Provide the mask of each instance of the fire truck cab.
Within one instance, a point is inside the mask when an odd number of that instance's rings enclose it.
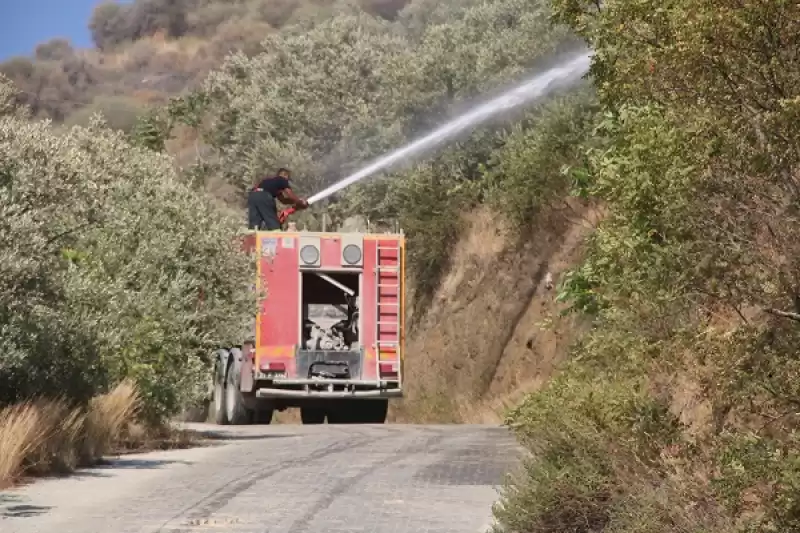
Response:
[[[218,351],[214,360],[212,415],[216,424],[270,423],[275,410],[299,408],[303,424],[338,423],[383,423],[386,419],[389,399],[402,397],[404,333],[404,263],[405,241],[403,233],[339,233],[292,231],[258,231],[245,236],[245,247],[256,255],[256,288],[263,296],[255,321],[254,335],[239,346]]]

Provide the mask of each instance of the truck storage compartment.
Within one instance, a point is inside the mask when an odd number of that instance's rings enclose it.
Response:
[[[360,347],[359,301],[360,291],[360,273],[315,272],[302,272],[301,293],[301,306],[303,330],[301,347],[305,350],[345,351],[357,351]]]
[[[359,379],[361,374],[360,298],[361,275],[357,272],[325,272],[314,271],[301,273],[301,308],[303,329],[301,347],[296,360],[298,378],[353,379]]]

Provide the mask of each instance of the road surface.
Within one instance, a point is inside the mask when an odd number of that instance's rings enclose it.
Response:
[[[275,425],[225,428],[222,440],[208,447],[125,456],[106,466],[86,470],[68,478],[40,480],[28,486],[0,493],[0,532],[5,533],[191,533],[199,532],[264,533],[425,533],[483,533],[491,526],[491,507],[504,474],[518,465],[518,449],[506,429],[488,426],[336,426]],[[190,425],[210,430],[212,426]]]

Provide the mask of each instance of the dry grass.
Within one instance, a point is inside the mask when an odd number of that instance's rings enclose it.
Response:
[[[93,399],[87,408],[71,407],[66,401],[52,400],[38,400],[26,402],[0,410],[0,487],[9,485],[24,475],[38,475],[69,472],[79,466],[91,464],[115,449],[124,438],[138,411],[139,399],[137,390],[131,383],[123,382],[110,392]]]
[[[46,433],[40,422],[39,411],[38,407],[32,404],[22,404],[7,408],[0,412],[0,472],[0,486],[8,484],[20,473],[25,459],[35,453],[41,446],[44,441]]]
[[[123,382],[110,393],[94,398],[90,403],[85,426],[84,457],[89,461],[98,459],[113,449],[122,438],[131,421],[135,420],[139,407],[139,400],[138,393],[131,383]]]

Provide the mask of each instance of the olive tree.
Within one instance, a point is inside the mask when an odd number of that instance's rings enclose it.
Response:
[[[193,176],[228,182],[241,193],[261,175],[283,165],[293,168],[297,188],[304,194],[314,193],[372,160],[428,132],[486,97],[480,94],[496,92],[536,71],[561,50],[576,44],[563,27],[551,28],[547,23],[547,4],[538,0],[499,0],[484,3],[465,1],[432,6],[423,1],[410,3],[394,23],[373,17],[345,5],[336,7],[338,14],[316,24],[290,26],[264,40],[262,53],[252,57],[236,53],[207,78],[200,90],[172,101],[170,118],[199,129],[209,151],[192,171]],[[466,136],[448,150],[418,162],[411,160],[390,171],[394,180],[377,180],[341,192],[330,212],[341,219],[354,212],[374,218],[397,218],[407,220],[415,246],[430,247],[410,259],[435,286],[434,272],[447,264],[435,243],[456,233],[458,205],[470,196],[459,192],[464,183],[481,180],[479,168],[494,147],[503,143],[489,129]],[[439,226],[424,219],[413,224],[416,215],[433,216],[431,211],[416,208],[430,205],[432,189],[437,202],[451,202]],[[425,229],[436,228],[436,237],[426,238]]]
[[[219,171],[237,187],[244,188],[260,174],[281,165],[293,167],[296,174],[303,177],[302,187],[309,192],[374,154],[386,149],[401,140],[393,126],[391,88],[384,85],[390,57],[403,49],[403,40],[392,35],[388,24],[365,15],[355,16],[347,15],[328,20],[307,33],[299,32],[270,37],[263,43],[267,52],[251,58],[238,54],[228,59],[222,69],[211,74],[204,84],[203,91],[208,98],[206,131],[209,142],[217,150]]]
[[[237,244],[240,220],[219,209],[211,199],[197,194],[183,183],[168,156],[130,145],[122,133],[110,131],[98,118],[87,127],[74,127],[58,137],[46,123],[30,123],[11,114],[0,118],[0,308],[0,378],[5,402],[37,394],[65,393],[80,401],[125,377],[135,378],[142,389],[149,415],[154,421],[173,412],[199,392],[208,355],[216,347],[240,340],[254,310],[254,295],[249,292],[252,266]]]
[[[241,189],[250,184],[258,174],[282,165],[293,165],[301,188],[313,192],[368,161],[432,128],[472,103],[482,91],[495,91],[540,65],[541,60],[575,43],[563,28],[550,29],[546,21],[547,7],[542,1],[500,0],[483,4],[466,3],[436,8],[452,15],[427,21],[417,35],[404,27],[414,16],[406,15],[393,24],[343,6],[337,15],[312,26],[291,27],[264,40],[264,52],[250,58],[241,53],[228,58],[222,68],[210,75],[199,92],[187,97],[174,107],[202,129],[214,153],[210,169]],[[413,12],[415,2],[406,7]],[[201,100],[202,105],[186,105]]]

